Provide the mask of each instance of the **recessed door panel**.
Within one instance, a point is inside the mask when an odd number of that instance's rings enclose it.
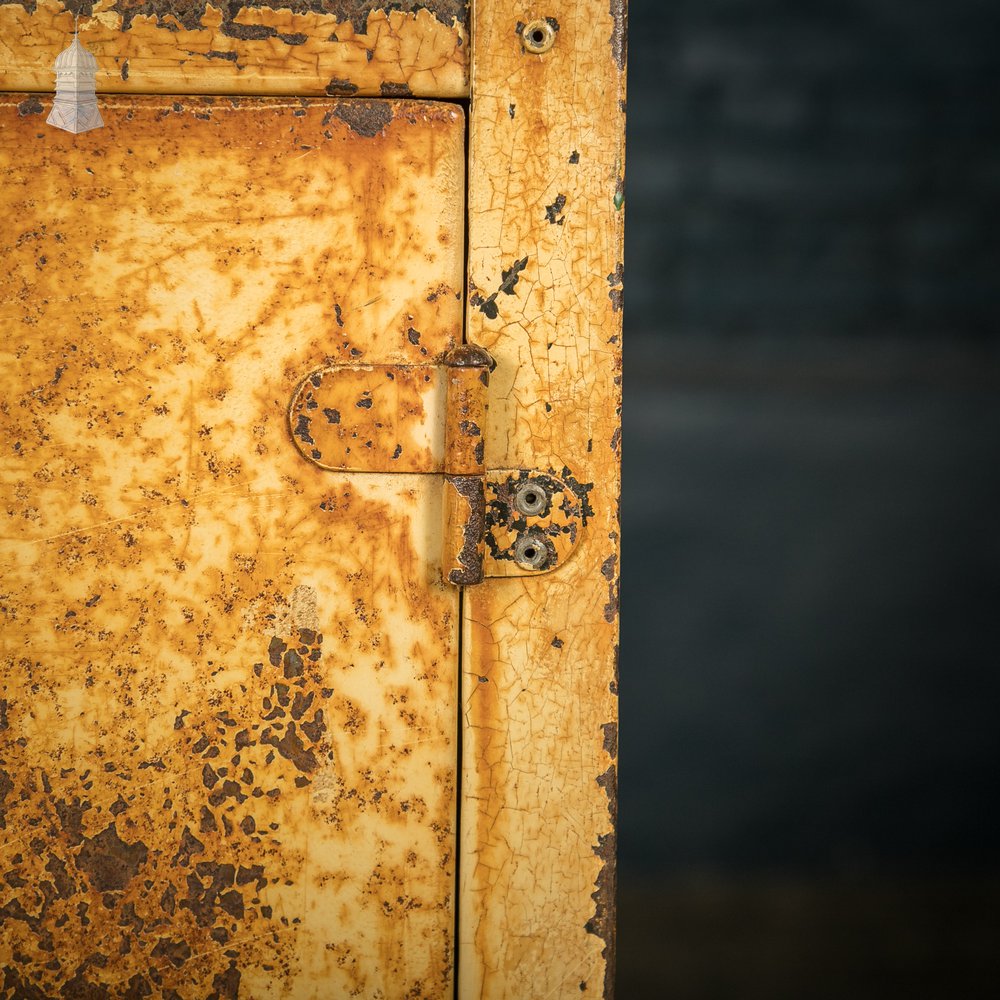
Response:
[[[0,371],[2,695],[0,699],[0,956],[5,988],[19,995],[214,997],[450,996],[453,959],[457,591],[440,580],[440,481],[424,474],[337,474],[307,463],[289,439],[286,409],[300,378],[325,362],[426,363],[461,340],[464,124],[461,108],[422,102],[102,98],[105,128],[76,136],[48,127],[23,95],[0,101]]]

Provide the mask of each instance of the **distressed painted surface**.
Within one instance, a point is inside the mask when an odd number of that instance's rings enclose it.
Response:
[[[472,998],[575,997],[612,993],[617,657],[620,349],[624,62],[624,12],[621,4],[560,0],[524,7],[479,0],[474,9],[469,199],[470,280],[466,335],[489,350],[498,363],[492,375],[487,452],[488,468],[556,469],[586,493],[589,510],[575,553],[558,571],[531,578],[493,579],[467,591],[464,605],[462,837],[459,966],[460,996]],[[520,42],[519,24],[541,19],[558,26],[553,46],[541,56],[527,53]]]
[[[80,39],[98,59],[98,92],[341,95],[460,97],[468,91],[467,0],[299,0],[273,5],[255,0],[232,4],[202,0],[0,0],[0,90],[52,91],[54,58],[66,45],[73,23],[72,10],[80,13]]]
[[[485,431],[488,412],[488,392],[492,360],[487,352],[475,345],[461,344],[446,355],[447,400],[445,433],[444,536],[443,573],[449,583],[458,586],[478,585],[483,581],[485,541]]]
[[[564,565],[584,534],[583,527],[590,513],[588,496],[589,490],[576,483],[574,489],[556,475],[531,470],[490,470],[486,481],[485,513],[486,575],[492,577],[535,575],[540,572],[549,572]],[[518,509],[517,494],[524,489],[543,497],[542,509],[535,515]],[[537,568],[526,567],[518,558],[519,542],[526,543],[544,552]]]
[[[319,362],[369,354],[400,363],[422,359],[409,328],[435,353],[451,348],[460,317],[463,122],[461,110],[444,104],[105,98],[106,129],[75,137],[45,126],[32,97],[0,101],[0,258],[0,367],[2,692],[0,710],[0,995],[26,997],[448,997],[452,996],[457,594],[440,579],[440,491],[429,476],[337,475],[303,460],[287,433],[287,402],[299,380]]]

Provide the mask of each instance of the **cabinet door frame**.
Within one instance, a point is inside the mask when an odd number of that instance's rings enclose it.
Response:
[[[0,4],[0,26],[13,52],[30,51],[30,60],[0,63],[0,91],[52,91],[51,65],[72,31],[72,10],[81,8],[81,39],[99,59],[98,93],[175,93],[469,99],[466,340],[488,348],[498,363],[492,379],[487,466],[554,471],[586,492],[588,520],[572,559],[549,575],[488,580],[462,594],[458,904],[456,923],[459,998],[570,997],[589,990],[610,997],[614,983],[621,355],[626,37],[626,0],[424,0],[356,3],[348,13],[329,13],[319,0],[280,10],[251,0],[235,15],[206,2],[139,16],[120,3],[102,9],[53,0]]]
[[[580,485],[587,495],[587,522],[572,558],[547,577],[491,580],[465,591],[461,691],[463,751],[460,809],[458,996],[462,999],[614,995],[620,442],[626,12],[622,0],[550,0],[511,5],[500,0],[473,0],[469,170],[467,339],[488,349],[498,363],[491,381],[487,466],[554,470]]]

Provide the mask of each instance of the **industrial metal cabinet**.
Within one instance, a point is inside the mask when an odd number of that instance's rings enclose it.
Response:
[[[311,0],[285,5],[28,1],[0,4],[0,453],[4,527],[0,540],[0,997],[549,998],[613,992],[620,352],[625,14],[616,1],[532,4]],[[82,44],[96,56],[102,128],[76,135],[47,126],[54,58],[71,40],[75,12]]]

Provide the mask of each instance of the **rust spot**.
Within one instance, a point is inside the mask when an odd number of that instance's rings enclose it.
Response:
[[[609,9],[613,22],[612,33],[609,40],[613,59],[619,70],[624,71],[627,53],[627,9],[626,0],[609,0]]]
[[[594,483],[580,483],[565,465],[559,475],[560,479],[568,486],[580,502],[582,523],[584,525],[588,524],[588,518],[593,518],[594,511],[589,501],[589,495],[594,487]]]
[[[443,25],[466,25],[468,18],[467,0],[297,0],[294,8],[297,13],[333,13],[341,23],[350,22],[356,34],[367,34],[369,17],[374,11],[397,10],[412,14],[422,10],[428,12]],[[186,30],[200,30],[211,0],[146,0],[138,4],[133,0],[116,0],[110,9],[122,16],[122,31],[129,31],[136,16],[156,17],[157,25],[166,30],[175,30],[173,20]],[[274,8],[273,0],[242,0],[236,7],[221,7],[223,22],[221,29],[224,34],[239,38],[264,38],[277,36],[275,30],[261,31],[261,26],[235,24],[235,19],[245,10],[262,10]],[[67,8],[86,17],[93,16],[94,3],[90,0],[78,0],[66,4]],[[301,44],[299,35],[277,35],[289,44]],[[31,13],[35,7],[35,0],[14,0]]]
[[[271,729],[266,729],[262,732],[260,740],[262,744],[273,746],[283,757],[293,763],[298,770],[305,772],[313,772],[317,766],[317,761],[313,750],[306,748],[297,732],[295,722],[290,722],[284,735],[280,737],[274,735]]]
[[[496,302],[498,294],[514,295],[514,289],[519,279],[520,274],[528,264],[528,256],[514,262],[510,268],[501,270],[501,283],[498,290],[485,299],[477,291],[470,295],[470,302],[491,319],[495,319],[498,315],[498,309]]]
[[[189,945],[184,941],[165,937],[158,940],[151,953],[152,958],[164,958],[175,968],[179,968],[191,957],[192,951]]]
[[[39,114],[43,113],[44,109],[40,101],[34,97],[28,97],[17,105],[18,115],[22,117],[30,115]]]
[[[523,470],[492,470],[487,480],[488,495],[485,539],[488,551],[487,576],[523,575],[524,569],[518,562],[518,547],[528,537],[547,551],[544,563],[535,566],[532,572],[552,570],[566,559],[575,546],[585,519],[587,488],[583,488],[570,476],[574,486],[567,481],[568,469],[562,479],[549,470],[548,474]],[[517,496],[527,485],[535,487],[543,494],[544,506],[530,513],[522,513],[518,506]]]
[[[567,201],[566,195],[559,193],[552,204],[546,206],[545,211],[546,220],[549,224],[564,225],[565,219],[562,213]]]
[[[180,843],[176,854],[171,862],[171,867],[190,867],[192,855],[204,853],[204,844],[193,835],[186,825],[183,830]]]
[[[358,100],[349,102],[341,102],[333,110],[334,116],[346,124],[352,131],[361,136],[369,138],[381,134],[393,119],[394,113],[391,105],[380,101],[367,101]]]
[[[613,1000],[614,992],[616,940],[615,915],[617,882],[616,873],[617,787],[616,766],[612,764],[607,770],[597,777],[596,782],[607,794],[610,832],[598,835],[598,843],[592,849],[603,863],[595,883],[595,891],[590,895],[595,903],[595,912],[585,925],[586,932],[600,937],[604,944],[602,955],[605,961],[603,995],[608,1000]]]
[[[236,965],[235,961],[231,961],[229,966],[226,970],[215,975],[213,982],[213,991],[206,1000],[238,1000],[240,987],[241,974]]]
[[[71,802],[57,798],[53,803],[61,825],[69,843],[74,846],[80,844],[83,840],[82,827],[83,815],[91,807],[89,802],[82,802],[75,796]]]
[[[16,970],[9,965],[4,967],[3,987],[7,994],[17,1000],[49,1000],[47,994],[31,983],[21,978]]]
[[[604,609],[604,620],[610,623],[614,621],[619,611],[619,583],[616,571],[617,556],[613,553],[604,562],[601,567],[601,573],[608,582],[609,593],[607,602]]]
[[[619,262],[612,273],[607,276],[607,280],[610,287],[610,290],[608,294],[612,304],[612,308],[614,312],[621,312],[623,305],[623,285],[624,273],[623,264]]]
[[[342,78],[332,78],[326,86],[325,91],[330,96],[351,96],[357,93],[358,87],[349,80]],[[328,119],[324,119],[324,124],[329,124]],[[338,311],[338,321],[339,319],[339,309]]]
[[[462,526],[463,537],[461,547],[457,555],[459,567],[450,569],[448,576],[450,582],[455,585],[462,586],[480,583],[483,578],[483,561],[482,544],[485,528],[485,505],[484,484],[482,478],[477,476],[450,478],[450,482],[459,496],[467,502],[468,512]]]
[[[146,861],[148,853],[146,845],[140,841],[130,844],[120,839],[114,821],[93,838],[85,839],[76,857],[76,864],[89,878],[98,891],[122,891]]]
[[[604,736],[603,743],[603,749],[612,759],[616,759],[618,755],[618,722],[610,722],[604,724],[602,728]]]
[[[409,86],[405,83],[397,83],[385,82],[380,85],[380,92],[382,97],[391,98],[402,98],[412,96],[412,92]]]

